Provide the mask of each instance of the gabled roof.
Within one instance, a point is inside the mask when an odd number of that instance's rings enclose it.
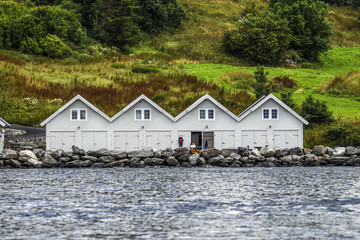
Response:
[[[11,125],[1,118],[0,119],[0,126],[3,127],[10,127]]]
[[[275,96],[272,94],[267,95],[269,96],[264,96],[262,97],[248,108],[239,115],[238,114],[239,121],[240,121],[250,114],[250,113],[254,111],[270,99],[274,100],[276,102],[281,106],[284,108],[294,116],[300,120],[302,122],[307,125],[310,123],[294,111],[288,106]]]
[[[238,121],[238,117],[225,107],[209,95],[207,94],[206,94],[200,98],[195,102],[187,108],[177,116],[176,115],[175,121],[177,121],[191,111],[201,103],[205,101],[205,100],[209,100],[210,101],[225,112],[226,113],[237,121]]]
[[[144,100],[154,107],[156,109],[162,113],[170,119],[170,120],[175,121],[174,117],[167,112],[162,108],[150,99],[143,94],[137,98],[129,104],[119,112],[115,115],[112,117],[110,121],[112,122],[122,115],[123,114],[137,103],[141,101],[142,100]]]
[[[107,120],[110,121],[110,118],[100,110],[93,105],[81,96],[79,95],[77,95],[63,106],[59,109],[53,114],[51,116],[41,123],[41,127],[45,125],[54,118],[66,109],[72,104],[76,101],[80,101],[96,112],[101,116]]]

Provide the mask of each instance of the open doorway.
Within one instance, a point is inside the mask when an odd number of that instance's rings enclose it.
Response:
[[[204,147],[205,139],[207,140],[208,144],[207,148],[214,148],[214,132],[191,132],[191,144],[193,143],[195,144],[197,149],[203,149]]]

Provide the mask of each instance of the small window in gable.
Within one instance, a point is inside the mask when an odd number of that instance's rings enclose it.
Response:
[[[215,109],[209,109],[205,108],[207,109],[199,109],[199,114],[198,119],[201,120],[215,120]]]
[[[143,121],[145,120],[150,121],[151,119],[151,109],[135,109],[135,120],[138,121]]]
[[[85,109],[71,109],[70,114],[70,120],[73,121],[86,121],[87,119],[87,110]]]
[[[278,109],[276,108],[264,108],[263,111],[262,116],[263,120],[278,120]]]

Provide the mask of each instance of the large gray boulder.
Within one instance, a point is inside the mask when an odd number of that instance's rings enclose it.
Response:
[[[218,149],[212,148],[213,149],[202,150],[201,153],[201,157],[204,157],[207,161],[210,158],[214,157],[220,154],[220,151]]]
[[[88,150],[87,155],[91,156],[98,157],[98,158],[104,156],[110,156],[111,154],[111,153],[108,149],[102,148],[101,149],[94,151],[89,151]]]
[[[92,165],[93,163],[93,162],[89,160],[84,160],[86,161],[82,161],[78,164],[82,167],[88,167]]]
[[[255,149],[254,148],[251,152],[252,155],[257,157],[261,157],[261,152],[259,150]]]
[[[175,153],[174,152],[171,148],[167,148],[161,152],[161,157],[166,158],[171,156]]]
[[[9,165],[14,168],[20,168],[22,165],[20,161],[14,159],[10,159],[6,161],[8,165]]]
[[[103,156],[99,158],[100,163],[101,162],[104,162],[105,164],[110,163],[115,161],[115,157],[111,156]]]
[[[199,157],[197,160],[197,164],[195,165],[201,166],[206,164],[206,160],[202,157]]]
[[[131,158],[129,163],[129,167],[137,168],[141,168],[145,167],[145,162],[140,159],[142,158],[134,157],[132,158]]]
[[[177,157],[178,160],[182,162],[187,162],[188,160],[189,153],[188,153],[178,156]]]
[[[174,149],[173,155],[176,157],[181,156],[179,155],[184,155],[189,153],[189,149],[185,147],[180,147],[182,148],[178,148]]]
[[[32,167],[39,168],[41,168],[43,164],[43,163],[34,158],[29,158],[27,161],[28,165]]]
[[[276,149],[275,153],[275,157],[277,158],[282,157],[288,155],[288,153],[289,149],[285,148],[281,149]]]
[[[240,160],[241,156],[240,154],[235,153],[231,153],[229,157],[233,158],[235,160]]]
[[[93,162],[97,162],[100,161],[97,157],[93,156],[85,155],[86,156],[82,156],[81,155],[81,160],[85,161],[85,160],[89,160]],[[75,159],[71,158],[74,160],[80,160],[80,159]]]
[[[65,167],[72,168],[77,168],[81,167],[81,163],[84,161],[79,160],[76,160],[72,161],[65,163]]]
[[[123,151],[113,150],[115,151],[111,151],[111,156],[117,159],[123,159],[127,158],[127,153]]]
[[[39,160],[42,162],[43,166],[44,167],[45,167],[49,168],[58,166],[59,163],[50,155],[49,154],[45,154],[44,157],[40,158]]]
[[[287,154],[292,155],[296,155],[300,156],[304,155],[304,152],[302,148],[298,147],[293,147],[295,148],[290,148],[289,151],[289,153]]]
[[[312,153],[318,156],[324,156],[327,152],[327,148],[325,146],[321,145],[318,145],[314,147],[312,151]]]
[[[2,158],[5,159],[18,159],[18,155],[17,151],[10,149],[4,149],[3,152]]]
[[[268,158],[266,157],[270,157],[274,156],[276,151],[274,147],[268,146],[267,147],[263,147],[261,150],[261,154],[265,157]]]
[[[349,146],[345,148],[345,155],[348,156],[356,155],[360,155],[360,149],[350,146]]]
[[[38,157],[30,150],[22,150],[24,151],[19,151],[18,154],[19,159],[24,159],[26,161],[31,158],[34,159],[38,160]]]
[[[226,149],[222,149],[220,152],[221,155],[225,157],[225,158],[230,156],[230,155],[234,153],[236,154],[238,153],[238,149],[230,148],[224,148]]]
[[[199,155],[197,154],[191,154],[188,158],[189,163],[193,166],[197,165],[197,161],[199,157]]]
[[[85,150],[78,148],[80,147],[72,146],[73,154],[76,154],[82,156],[86,155],[86,154]]]
[[[63,156],[64,151],[62,150],[57,150],[52,152],[52,156],[56,159],[58,159]]]
[[[154,155],[154,151],[152,150],[138,150],[136,151],[132,151],[127,153],[128,157],[131,158],[152,158]]]
[[[335,153],[334,151],[333,156],[338,157],[345,156],[345,151],[346,153],[345,147],[336,147],[335,149]]]
[[[172,166],[176,166],[179,165],[179,161],[174,157],[176,156],[169,156],[166,161],[168,165]]]
[[[154,166],[163,165],[165,161],[165,159],[159,158],[146,158],[144,161],[146,165],[150,166]]]
[[[221,162],[222,158],[219,156],[214,156],[216,157],[212,157],[208,159],[207,158],[207,163],[211,165],[219,165],[222,161]]]

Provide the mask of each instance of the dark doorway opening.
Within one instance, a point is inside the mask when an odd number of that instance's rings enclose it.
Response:
[[[205,140],[206,139],[208,144],[207,148],[214,148],[214,132],[191,132],[191,144],[193,143],[195,144],[197,149],[202,149],[204,148]]]

